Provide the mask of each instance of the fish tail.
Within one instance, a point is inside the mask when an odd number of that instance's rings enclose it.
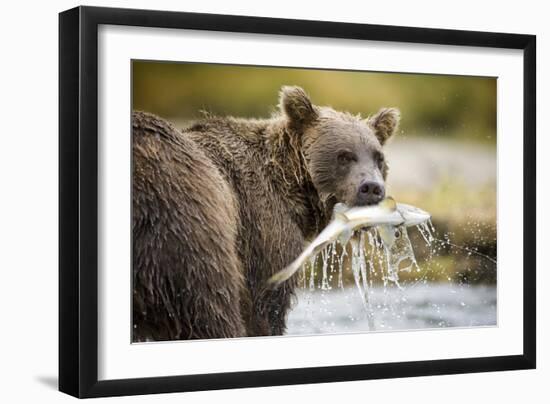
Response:
[[[296,264],[291,264],[284,269],[276,273],[268,279],[267,283],[272,286],[274,287],[278,286],[282,283],[289,279],[299,268],[299,266],[294,265]]]

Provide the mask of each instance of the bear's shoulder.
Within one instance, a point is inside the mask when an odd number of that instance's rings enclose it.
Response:
[[[134,140],[139,141],[141,137],[150,137],[151,135],[159,137],[159,138],[173,141],[178,140],[179,136],[178,130],[168,121],[158,116],[151,113],[140,111],[132,111],[132,129]]]
[[[229,116],[219,117],[221,116],[207,115],[202,118],[193,122],[182,130],[183,133],[190,133],[194,138],[203,139],[208,139],[238,144],[242,146],[258,147],[263,146],[273,130],[273,119],[238,118]]]

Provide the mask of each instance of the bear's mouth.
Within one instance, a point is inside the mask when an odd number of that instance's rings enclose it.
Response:
[[[320,206],[322,214],[322,220],[326,225],[331,220],[334,208],[334,206],[340,201],[333,195],[331,195],[326,198],[321,199],[321,202]]]

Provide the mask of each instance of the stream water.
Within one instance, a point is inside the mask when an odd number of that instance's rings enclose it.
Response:
[[[496,286],[472,286],[467,284],[429,283],[422,279],[402,286],[399,276],[401,272],[420,271],[406,227],[391,228],[382,238],[380,232],[387,229],[361,231],[345,246],[338,249],[335,241],[302,268],[302,288],[298,291],[296,303],[289,315],[287,335],[376,331],[450,327],[495,326],[497,321]],[[437,253],[444,241],[435,238],[433,226],[428,222],[416,227],[430,250],[430,256]],[[346,269],[352,271],[354,286],[343,287],[343,273]],[[315,279],[315,264],[322,269],[318,275],[322,279]],[[333,276],[337,276],[336,287],[332,281]],[[347,260],[349,269],[344,265]],[[375,277],[379,282],[373,283]]]
[[[365,311],[363,303],[353,288],[349,288],[327,291],[311,291],[302,289],[297,292],[297,303],[289,314],[288,321],[287,335],[318,334],[419,329],[428,328],[495,326],[497,321],[497,295],[495,286],[461,286],[449,284],[428,284],[404,288],[376,286],[370,289],[369,303],[373,310],[371,314]]]

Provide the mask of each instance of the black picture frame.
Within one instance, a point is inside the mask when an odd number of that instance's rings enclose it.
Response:
[[[59,390],[77,397],[96,397],[314,383],[525,369],[533,369],[536,365],[536,187],[535,137],[536,107],[536,36],[526,35],[313,21],[159,11],[86,7],[78,7],[59,14],[59,288]],[[518,49],[523,51],[524,68],[523,111],[524,172],[523,207],[523,252],[523,355],[506,356],[290,369],[98,381],[98,138],[98,28],[100,24],[201,30],[413,43]]]

